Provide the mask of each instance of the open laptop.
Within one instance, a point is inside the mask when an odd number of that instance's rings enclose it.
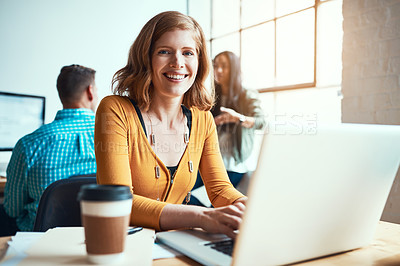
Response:
[[[349,124],[339,124],[332,126],[317,125],[315,132],[307,132],[298,128],[285,128],[272,130],[264,135],[257,167],[251,179],[246,210],[234,245],[232,257],[212,248],[214,241],[228,238],[223,235],[213,235],[197,230],[181,230],[157,233],[157,240],[206,265],[276,265],[292,263],[355,249],[368,245],[372,240],[397,171],[399,167],[400,157],[400,126]]]

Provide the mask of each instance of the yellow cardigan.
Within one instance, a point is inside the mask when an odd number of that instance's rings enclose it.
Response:
[[[114,95],[105,97],[100,103],[96,113],[95,136],[95,147],[97,166],[97,183],[102,184],[115,184],[129,186],[134,194],[130,224],[153,228],[160,231],[159,221],[162,210],[167,203],[181,204],[189,191],[193,188],[199,169],[210,200],[214,207],[225,206],[244,196],[234,188],[229,180],[219,151],[218,138],[214,120],[210,112],[201,111],[196,108],[191,108],[192,118],[192,127],[188,145],[181,159],[176,171],[173,183],[168,169],[156,156],[152,149],[146,136],[134,107],[128,98]],[[157,160],[161,174],[158,181],[155,176],[155,160]],[[188,163],[189,159],[193,162],[193,173],[189,171]],[[155,200],[160,196],[160,201]]]

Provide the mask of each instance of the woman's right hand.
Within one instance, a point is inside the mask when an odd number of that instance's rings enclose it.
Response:
[[[247,198],[244,197],[237,200],[232,204],[227,206],[215,208],[209,208],[191,205],[173,204],[168,204],[164,207],[160,217],[160,227],[161,231],[168,230],[173,230],[187,228],[200,228],[211,233],[220,233],[225,234],[231,238],[235,238],[240,225],[242,221],[242,217],[246,208],[245,203]]]
[[[242,217],[245,209],[245,205],[241,202],[236,202],[234,204],[222,207],[216,208],[204,208],[200,216],[200,222],[199,227],[208,232],[213,233],[222,233],[232,238],[235,238],[240,225],[242,221]]]

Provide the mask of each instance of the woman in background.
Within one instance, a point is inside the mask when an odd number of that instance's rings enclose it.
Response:
[[[216,127],[210,111],[214,101],[214,96],[204,85],[211,66],[208,56],[204,34],[197,22],[193,18],[174,11],[159,13],[147,22],[130,48],[127,65],[115,73],[113,81],[115,95],[106,97],[102,100],[97,110],[95,132],[95,146],[97,165],[97,183],[102,184],[115,184],[129,186],[134,194],[130,224],[163,230],[198,227],[213,233],[222,233],[235,238],[245,207],[246,197],[236,190],[230,182],[218,148],[218,139]],[[198,170],[201,172],[210,200],[215,208],[208,208],[180,204],[185,200],[188,203]]]
[[[232,184],[236,187],[242,179],[245,173],[251,171],[246,161],[252,153],[254,138],[254,133],[256,129],[262,129],[265,125],[264,115],[258,97],[258,92],[246,89],[242,87],[240,64],[239,58],[233,53],[229,51],[225,51],[218,54],[214,59],[214,71],[216,98],[216,102],[214,107],[211,111],[214,117],[218,132],[220,151],[229,177]],[[199,174],[193,190],[197,189],[189,204],[203,206],[208,206],[209,202],[201,196],[205,193],[202,186],[204,182]]]
[[[258,92],[246,89],[242,87],[240,63],[238,56],[228,50],[218,54],[214,59],[214,68],[216,99],[216,104],[212,111],[218,131],[219,143],[223,160],[232,184],[236,187],[241,180],[244,174],[250,170],[245,161],[251,154],[253,149],[254,135],[255,130],[262,129],[265,125],[264,115],[260,105],[260,101],[258,98]]]

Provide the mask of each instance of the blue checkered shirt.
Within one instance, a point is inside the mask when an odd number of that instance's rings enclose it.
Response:
[[[25,136],[19,140],[14,148],[7,170],[7,181],[5,189],[4,206],[5,210],[9,216],[15,217],[18,228],[22,231],[32,231],[40,198],[45,188],[55,181],[75,175],[96,173],[96,165],[94,147],[94,127],[95,115],[93,111],[88,109],[64,109],[58,111],[54,121],[41,127],[32,133]]]

